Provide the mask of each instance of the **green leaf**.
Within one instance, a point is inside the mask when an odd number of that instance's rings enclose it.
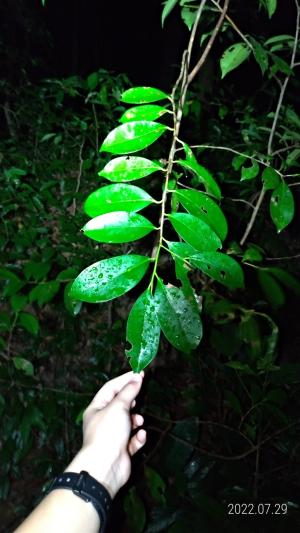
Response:
[[[189,31],[191,31],[191,30],[196,18],[196,11],[194,10],[192,10],[187,7],[183,7],[181,11],[181,17],[186,26],[188,27]]]
[[[9,270],[5,268],[0,268],[0,281],[4,281],[3,292],[3,297],[7,297],[12,296],[12,295],[17,293],[22,287],[24,285],[20,278],[15,274]]]
[[[196,255],[198,253],[196,249],[189,245],[189,244],[181,242],[174,242],[168,241],[168,246],[171,252],[172,252],[182,258],[186,258],[187,259],[192,256]]]
[[[277,0],[265,0],[266,8],[270,19],[273,16],[276,10],[277,6]]]
[[[51,267],[51,264],[47,262],[41,262],[29,261],[29,262],[25,264],[24,270],[24,274],[27,280],[32,279],[35,281],[39,281],[45,278],[47,275]]]
[[[31,334],[35,336],[38,334],[39,328],[39,322],[37,318],[33,315],[29,313],[25,312],[21,312],[23,313],[20,313],[19,319],[21,326],[25,329]]]
[[[278,308],[285,304],[285,296],[283,291],[280,286],[277,282],[269,273],[264,270],[258,270],[258,280],[264,294],[267,300],[274,309]]]
[[[243,262],[247,261],[254,262],[259,262],[263,260],[263,256],[261,251],[256,247],[255,246],[251,246],[247,248],[247,249],[244,253],[242,259]]]
[[[141,215],[134,213],[129,213],[125,211],[118,211],[98,216],[89,221],[82,229],[85,235],[98,242],[111,243],[122,243],[134,241],[143,237],[155,229],[154,225],[151,222]]]
[[[198,164],[196,158],[193,162],[192,158],[191,160],[179,160],[175,162],[184,168],[189,170],[194,173],[199,180],[199,182],[203,184],[207,192],[212,195],[219,199],[221,198],[221,193],[220,189],[218,185],[208,170],[202,166]]]
[[[77,300],[72,299],[70,296],[70,292],[73,282],[71,281],[66,284],[66,285],[64,289],[64,303],[65,307],[69,313],[73,316],[74,316],[78,315],[80,311],[82,306],[82,302]]]
[[[281,268],[277,267],[270,267],[264,270],[266,271],[274,276],[280,281],[283,286],[292,291],[297,295],[300,295],[300,283],[298,279],[294,276],[285,270]]]
[[[129,255],[117,256],[94,263],[81,272],[73,283],[69,294],[70,298],[91,303],[98,303],[111,300],[120,296],[125,293],[138,284],[145,274],[148,268],[150,260],[147,256],[133,255]]]
[[[177,232],[187,243],[198,251],[211,250],[215,250],[222,247],[221,241],[215,232],[202,220],[192,215],[185,213],[175,213],[171,215],[168,215],[172,225]]]
[[[32,302],[37,301],[40,307],[46,303],[52,300],[58,291],[60,287],[60,283],[56,281],[50,281],[48,282],[39,284],[35,288],[30,291],[29,296],[29,301]]]
[[[241,267],[231,256],[217,252],[205,252],[191,257],[189,260],[192,265],[198,268],[206,274],[222,284],[232,289],[240,288],[244,288],[244,275]]]
[[[166,484],[158,473],[153,469],[146,465],[145,470],[145,474],[147,485],[150,491],[151,495],[155,502],[165,505],[166,501],[165,493],[166,489]]]
[[[161,116],[167,112],[167,109],[161,106],[157,105],[142,105],[130,108],[121,116],[120,121],[122,123],[130,122],[132,121],[147,120],[154,121]]]
[[[165,286],[159,277],[155,293],[155,299],[157,307],[157,314],[161,329],[168,340],[175,348],[184,352],[189,352],[197,347],[202,337],[202,324],[200,318],[199,313],[195,308],[185,297],[182,290],[176,287],[169,287]]]
[[[19,370],[23,371],[25,375],[29,376],[33,376],[34,374],[34,368],[31,362],[21,357],[13,357],[12,360],[14,365],[17,370]]]
[[[249,56],[251,52],[251,48],[247,46],[244,42],[234,44],[226,49],[221,58],[220,63],[221,70],[222,74],[221,78],[223,79],[229,72],[235,69],[243,63]]]
[[[166,0],[162,14],[162,19],[161,17],[162,22],[162,26],[163,28],[164,24],[166,18],[171,12],[174,8],[178,2],[180,0]]]
[[[116,154],[124,154],[136,152],[149,146],[157,140],[168,128],[164,125],[156,122],[140,120],[126,123],[119,126],[110,132],[100,148],[100,152],[104,151]]]
[[[148,159],[134,156],[129,156],[127,157],[119,157],[112,160],[98,173],[100,176],[104,177],[113,182],[125,182],[140,179],[149,175],[152,173],[163,169],[160,165]]]
[[[133,533],[143,533],[146,522],[146,513],[145,508],[143,502],[139,496],[135,487],[132,487],[128,492],[125,497],[124,502],[124,508],[126,515],[126,520],[128,524],[127,529],[129,525],[129,531]]]
[[[78,268],[76,267],[68,267],[60,272],[57,276],[56,279],[57,281],[64,282],[69,281],[74,279],[78,272]]]
[[[217,234],[221,240],[225,240],[228,231],[227,222],[225,217],[222,211],[216,203],[204,193],[196,190],[187,190],[177,189],[174,194],[183,207],[191,214],[201,219],[209,225]]]
[[[266,51],[262,45],[257,41],[253,38],[251,38],[251,40],[253,47],[253,51],[254,57],[256,61],[260,67],[263,75],[266,71],[268,67],[269,64],[268,55]]]
[[[253,179],[258,176],[259,170],[259,164],[254,160],[251,161],[251,166],[247,167],[243,166],[241,170],[242,170],[241,175],[241,181]]]
[[[130,360],[130,364],[134,372],[139,372],[145,368],[153,360],[157,353],[159,345],[160,333],[160,326],[155,311],[155,303],[150,291],[146,290],[137,300],[132,307],[128,318],[127,327],[126,340],[132,344],[131,350],[126,350],[126,355]]]
[[[122,93],[121,97],[121,101],[126,103],[133,104],[145,104],[157,101],[164,99],[170,99],[169,95],[158,89],[150,87],[135,87],[129,89]]]
[[[270,204],[270,211],[271,217],[277,229],[278,233],[282,231],[292,220],[294,216],[294,200],[293,195],[290,189],[286,183],[282,182],[273,192],[271,197]]]
[[[132,185],[124,184],[112,184],[99,189],[90,194],[86,200],[84,206],[84,210],[87,215],[91,217],[95,217],[99,215],[115,211],[119,211],[136,212],[153,203],[153,198],[141,188]]]
[[[275,44],[279,42],[289,41],[293,42],[294,41],[294,37],[292,35],[286,34],[279,34],[281,35],[277,35],[270,38],[265,41],[265,45],[270,45]]]
[[[262,178],[263,184],[265,190],[270,190],[274,189],[278,187],[280,183],[280,178],[278,173],[271,167],[266,167],[263,172],[262,174]]]
[[[18,312],[24,308],[26,306],[27,302],[27,296],[20,294],[14,294],[11,298],[10,300],[11,306],[14,312]]]

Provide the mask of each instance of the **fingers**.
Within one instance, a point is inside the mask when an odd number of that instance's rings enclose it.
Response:
[[[120,392],[116,395],[115,401],[122,403],[126,410],[130,410],[132,402],[134,401],[140,390],[142,385],[142,380],[143,380],[142,376],[138,374],[134,374],[129,383],[124,386]]]
[[[142,429],[141,429],[132,437],[129,443],[128,448],[129,455],[132,456],[143,447],[146,441],[146,431]]]
[[[116,395],[132,380],[137,376],[141,379],[145,376],[143,370],[140,374],[136,374],[130,371],[107,382],[98,392],[95,396],[90,405],[94,408],[99,409],[104,407],[113,400]]]
[[[135,414],[131,416],[132,425],[132,429],[136,429],[138,427],[143,425],[144,421],[144,419],[142,415],[138,414]]]

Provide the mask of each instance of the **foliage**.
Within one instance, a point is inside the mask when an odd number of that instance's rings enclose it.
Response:
[[[0,401],[2,427],[1,498],[16,496],[15,515],[3,520],[11,531],[32,504],[31,492],[37,495],[36,478],[40,486],[62,469],[79,446],[81,413],[97,386],[127,367],[123,352],[136,372],[149,365],[141,408],[146,420],[149,442],[135,464],[134,475],[125,492],[120,494],[110,529],[119,531],[124,520],[132,533],[162,531],[253,531],[253,516],[229,515],[229,503],[255,505],[260,502],[280,505],[278,515],[264,513],[254,519],[261,530],[274,532],[298,527],[299,399],[300,368],[295,353],[298,329],[294,307],[300,292],[297,240],[295,234],[297,219],[297,185],[299,178],[299,84],[294,73],[297,66],[297,35],[274,35],[269,29],[278,4],[272,0],[247,6],[248,17],[259,16],[261,33],[243,34],[231,10],[217,36],[218,46],[207,90],[201,72],[188,84],[187,55],[182,64],[181,75],[171,94],[152,87],[130,88],[127,78],[102,71],[91,73],[86,80],[76,77],[48,80],[36,87],[27,83],[19,90],[2,83],[3,94],[10,94],[5,116],[8,138],[1,140],[3,233],[1,239],[2,266]],[[214,34],[221,5],[206,1],[194,46],[194,55],[204,52]],[[162,12],[165,25],[174,7],[190,30],[197,21],[199,1],[166,1]],[[253,97],[243,86],[243,78],[250,73],[258,81]],[[23,477],[26,481],[26,498],[17,494]]]

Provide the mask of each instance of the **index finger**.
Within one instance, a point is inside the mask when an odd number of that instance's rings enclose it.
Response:
[[[101,409],[113,400],[114,398],[129,382],[134,380],[135,373],[131,371],[126,373],[105,383],[95,396],[91,402],[90,406],[94,408]],[[143,370],[140,374],[143,379],[144,375]]]

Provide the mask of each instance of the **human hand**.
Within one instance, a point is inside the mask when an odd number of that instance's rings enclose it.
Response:
[[[112,498],[127,481],[131,472],[131,458],[146,442],[146,431],[141,429],[130,439],[131,431],[143,425],[143,417],[139,414],[130,415],[130,410],[135,404],[135,399],[141,389],[144,373],[138,374],[128,372],[108,382],[101,388],[85,411],[83,417],[83,446],[66,470],[71,472],[78,472],[85,470],[106,487]]]

